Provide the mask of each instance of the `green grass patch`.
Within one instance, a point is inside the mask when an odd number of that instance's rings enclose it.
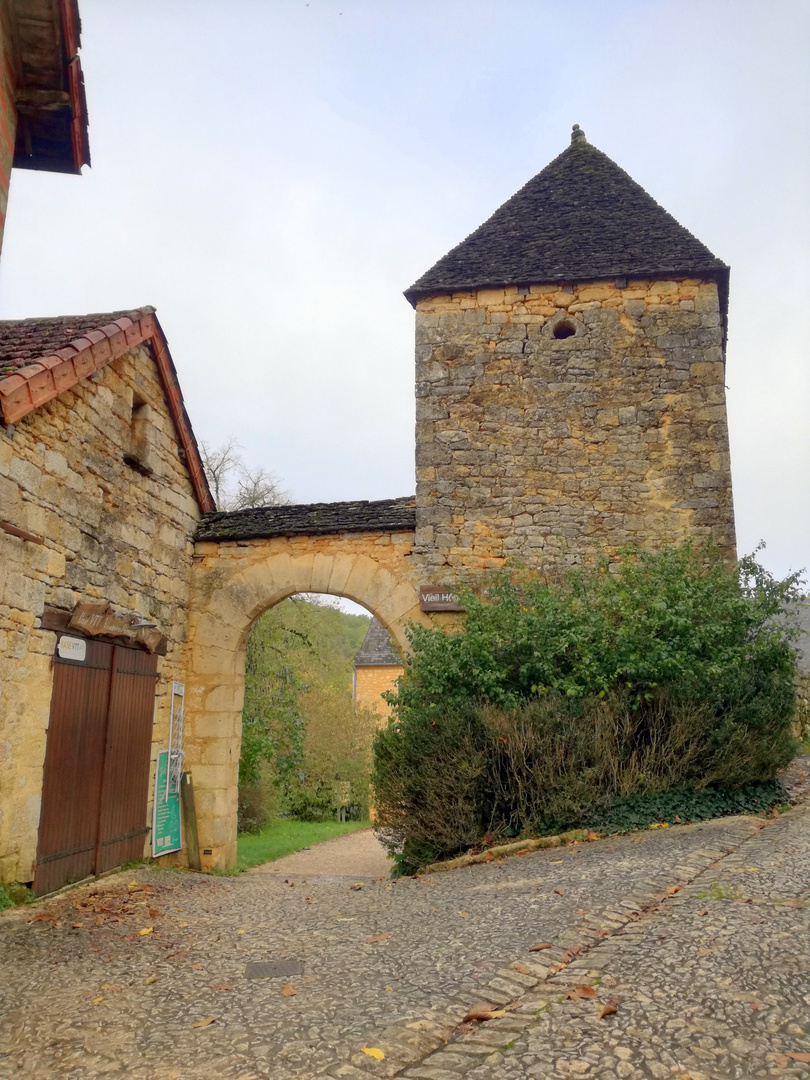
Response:
[[[0,911],[17,906],[21,906],[32,901],[34,898],[30,890],[24,885],[19,883],[13,882],[4,885],[0,883]]]
[[[340,822],[336,821],[310,822],[287,818],[279,818],[255,834],[239,834],[237,842],[237,865],[241,870],[274,860],[332,838],[365,829],[370,828],[371,823],[366,821]]]

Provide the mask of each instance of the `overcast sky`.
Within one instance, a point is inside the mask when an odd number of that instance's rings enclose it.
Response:
[[[235,433],[250,464],[271,467],[298,502],[401,496],[413,491],[413,312],[401,292],[567,146],[573,122],[732,268],[727,381],[738,541],[741,553],[766,540],[765,563],[778,574],[810,564],[810,376],[807,320],[810,292],[810,5],[804,0],[629,0],[556,3],[532,0],[82,0],[82,61],[87,85],[93,165],[81,178],[18,170],[13,173],[0,279],[0,317],[75,314],[153,304],[166,333],[197,437],[216,444]]]

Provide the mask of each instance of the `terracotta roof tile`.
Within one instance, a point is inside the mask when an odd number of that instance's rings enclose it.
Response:
[[[415,527],[415,497],[385,500],[283,505],[212,513],[203,517],[197,529],[196,541],[225,542],[301,534],[313,535],[346,532],[380,532],[413,531]]]
[[[606,155],[588,142],[576,126],[570,146],[497,210],[485,223],[449,252],[404,293],[412,303],[425,296],[487,287],[589,280],[619,276],[657,277],[708,272],[723,279],[729,268],[671,216],[646,191]]]
[[[103,328],[120,333],[121,327],[116,321],[125,318],[136,324],[144,315],[155,313],[152,306],[132,310],[76,316],[63,316],[48,318],[33,318],[21,320],[0,320],[0,379],[25,368],[34,358],[40,363],[42,358],[60,354],[64,360],[73,354],[62,355],[59,351],[71,346],[74,351],[108,340]]]
[[[142,342],[150,343],[177,436],[200,508],[204,513],[213,509],[214,505],[192,428],[186,411],[173,362],[152,306],[127,311],[36,319],[0,321],[0,419],[7,423],[14,423]]]

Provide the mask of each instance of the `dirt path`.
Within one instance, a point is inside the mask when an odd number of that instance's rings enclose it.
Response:
[[[250,873],[284,877],[291,875],[317,877],[350,877],[355,880],[371,879],[390,876],[391,863],[386,854],[386,850],[376,838],[371,828],[321,842],[311,848],[302,850],[274,861],[262,864],[253,868]]]

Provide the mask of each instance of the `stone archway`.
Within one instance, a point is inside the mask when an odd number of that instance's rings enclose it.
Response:
[[[413,547],[413,532],[376,531],[372,532],[284,536],[235,541],[198,542],[192,578],[186,690],[185,750],[187,767],[193,771],[202,866],[224,868],[236,862],[237,798],[246,641],[249,627],[259,615],[290,595],[303,591],[344,596],[366,607],[386,628],[400,649],[407,650],[406,625],[412,622],[430,623],[420,610],[418,587],[410,558]]]

